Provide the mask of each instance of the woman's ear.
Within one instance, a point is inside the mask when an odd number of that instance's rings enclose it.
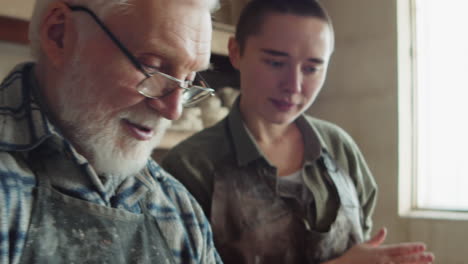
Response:
[[[239,44],[235,38],[234,37],[230,37],[228,44],[228,46],[229,58],[232,65],[235,69],[239,70],[239,63],[241,54],[240,53],[240,49]]]
[[[64,63],[66,55],[66,50],[70,48],[65,45],[73,43],[73,41],[68,41],[72,32],[71,30],[71,12],[72,12],[66,4],[60,1],[56,1],[49,5],[41,22],[39,31],[41,48],[44,54],[54,67],[61,67]]]

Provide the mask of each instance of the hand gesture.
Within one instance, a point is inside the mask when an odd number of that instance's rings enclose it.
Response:
[[[403,243],[387,245],[382,245],[386,238],[387,232],[385,228],[381,228],[375,236],[366,242],[354,246],[343,255],[336,259],[323,264],[430,264],[434,262],[434,257],[432,253],[426,251],[426,247],[424,243],[415,242],[413,243]]]

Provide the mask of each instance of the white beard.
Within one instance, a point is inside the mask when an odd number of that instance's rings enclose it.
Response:
[[[92,87],[92,82],[85,76],[92,76],[86,74],[86,67],[77,60],[70,68],[73,68],[61,80],[59,100],[58,118],[66,135],[75,147],[91,164],[98,175],[109,175],[123,177],[133,175],[144,168],[154,149],[159,143],[169,125],[170,121],[157,115],[157,113],[142,103],[117,114],[112,114],[110,110],[106,110],[100,101],[96,99],[92,91],[100,87]],[[140,141],[130,136],[122,126],[122,118],[153,129],[154,135],[150,141]]]
[[[159,143],[170,122],[165,119],[154,120],[154,114],[151,114],[153,122],[139,122],[136,120],[145,120],[142,114],[136,114],[141,111],[128,111],[120,113],[117,117],[111,117],[98,110],[93,113],[89,111],[82,113],[71,114],[75,116],[69,119],[64,116],[64,121],[71,123],[72,122],[76,125],[71,125],[74,129],[73,141],[90,162],[97,173],[101,175],[109,175],[130,176],[140,171],[145,165],[153,150]],[[121,118],[125,118],[133,122],[153,128],[156,132],[153,138],[149,141],[139,141],[127,134],[122,127],[121,122]],[[70,110],[70,112],[78,112],[76,111]]]

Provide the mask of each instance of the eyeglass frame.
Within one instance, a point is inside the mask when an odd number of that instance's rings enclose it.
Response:
[[[157,74],[158,74],[168,79],[179,83],[178,87],[186,91],[186,92],[191,91],[195,89],[203,91],[208,92],[206,97],[214,95],[215,90],[211,88],[194,85],[193,86],[192,81],[184,81],[154,69],[154,71],[150,73],[145,70],[143,66],[139,61],[123,44],[111,31],[98,17],[93,11],[88,8],[84,6],[74,5],[67,5],[71,11],[81,11],[86,13],[90,15],[111,40],[130,61],[134,66],[138,70],[147,77],[141,81],[140,80],[140,84],[146,80]],[[176,90],[172,89],[166,93],[159,96],[151,96],[144,93],[137,89],[136,89],[139,93],[147,98],[155,99],[159,99],[164,97],[170,94]],[[206,98],[204,97],[201,99],[193,101],[182,102],[184,107],[188,107]],[[196,77],[199,77],[206,86],[207,83],[202,76],[198,73],[196,73]]]

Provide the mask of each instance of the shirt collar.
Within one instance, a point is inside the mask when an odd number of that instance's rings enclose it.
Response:
[[[305,164],[314,162],[321,157],[323,149],[326,149],[326,145],[324,141],[321,137],[316,128],[311,121],[306,115],[302,114],[295,121],[298,127],[302,133],[305,147],[304,148],[304,162]]]
[[[25,63],[16,66],[4,80],[0,86],[0,122],[2,126],[0,130],[0,150],[7,151],[28,151],[37,147],[49,137],[56,132],[39,105],[38,101],[34,94],[33,90],[37,88],[37,82],[33,74],[34,63]]]
[[[242,119],[239,105],[240,95],[236,100],[229,114],[228,118],[229,132],[234,144],[235,155],[239,166],[244,166],[253,161],[264,157],[256,143],[253,137],[248,131]]]
[[[259,159],[263,159],[268,162],[268,161],[256,143],[255,140],[248,130],[243,121],[239,106],[240,96],[235,101],[228,117],[229,132],[234,144],[235,155],[239,166],[244,166],[251,162]],[[322,153],[322,148],[326,150],[326,145],[324,141],[320,136],[317,130],[309,119],[302,113],[295,121],[304,136],[304,142],[305,146],[304,151],[304,155],[305,163],[312,162],[319,158]]]

